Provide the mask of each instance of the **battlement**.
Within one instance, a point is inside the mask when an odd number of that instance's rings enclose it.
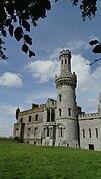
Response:
[[[61,52],[60,50],[60,54],[59,58],[62,58],[60,57],[65,55],[71,57],[71,52],[68,50],[62,50]]]
[[[32,109],[27,110],[25,111],[21,111],[19,114],[19,116],[28,115],[33,113],[42,112],[46,107],[46,105],[44,104],[43,104],[36,106],[32,106]]]
[[[63,85],[67,85],[68,87],[68,85],[76,87],[77,78],[75,73],[71,74],[73,73],[69,73],[68,75],[64,75],[56,76],[58,75],[55,76],[56,88]]]
[[[86,120],[88,119],[97,118],[99,117],[99,113],[91,113],[87,114],[84,113],[80,114],[79,115],[79,120],[87,119]]]

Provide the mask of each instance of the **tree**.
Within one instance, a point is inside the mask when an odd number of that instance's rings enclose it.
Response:
[[[28,53],[29,57],[35,56],[35,54],[34,52],[30,50],[30,45],[32,45],[32,39],[29,35],[30,29],[32,28],[31,25],[34,27],[38,26],[37,25],[37,22],[39,18],[45,18],[46,16],[46,12],[51,9],[51,0],[0,0],[0,56],[2,59],[6,59],[7,58],[4,52],[5,49],[6,51],[6,48],[4,48],[4,37],[7,37],[7,32],[9,33],[11,37],[13,37],[18,41],[22,41],[22,51],[26,53]],[[83,21],[87,17],[91,19],[92,16],[95,16],[97,9],[96,5],[97,1],[98,0],[82,0],[80,7],[82,14]],[[72,4],[75,6],[79,4],[79,0],[71,0]],[[54,0],[55,2],[60,0]]]

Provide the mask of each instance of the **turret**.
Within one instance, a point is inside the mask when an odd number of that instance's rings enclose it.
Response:
[[[59,57],[61,65],[61,75],[65,75],[69,73],[71,73],[71,52],[68,50],[63,50],[61,51],[60,52],[60,56]]]
[[[57,91],[57,117],[56,121],[57,125],[56,136],[56,145],[64,145],[64,144],[68,146],[69,145],[73,147],[78,146],[77,125],[77,117],[76,113],[77,109],[76,98],[75,90],[77,82],[77,79],[76,74],[71,72],[71,52],[68,50],[62,50],[60,53],[59,60],[60,58],[60,66],[61,71],[60,72],[60,76],[56,76],[55,80]]]

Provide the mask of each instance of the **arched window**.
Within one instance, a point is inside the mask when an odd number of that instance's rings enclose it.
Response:
[[[61,94],[59,94],[59,100],[61,103]]]
[[[95,128],[96,136],[97,139],[98,137],[98,128]]]
[[[65,64],[67,64],[67,59],[65,59]]]
[[[59,137],[63,137],[63,130],[61,126],[59,128]]]
[[[63,64],[63,60],[62,58],[61,64]]]
[[[61,116],[61,109],[59,109],[59,116]]]
[[[68,111],[68,115],[71,116],[71,108],[69,108]]]

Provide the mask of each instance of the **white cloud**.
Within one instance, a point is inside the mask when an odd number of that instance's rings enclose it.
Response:
[[[77,77],[77,100],[79,105],[81,106],[85,106],[85,107],[84,111],[93,111],[95,110],[93,109],[97,109],[98,99],[97,99],[99,94],[101,91],[101,82],[100,78],[101,74],[101,66],[99,65],[92,70],[90,65],[86,65],[90,63],[90,61],[89,60],[84,58],[80,53],[72,53],[72,73],[73,71],[76,73]],[[59,53],[60,49],[55,49],[54,53],[49,55],[48,59],[51,59],[49,60],[39,60],[34,62],[30,62],[27,66],[26,64],[26,69],[31,73],[33,77],[37,79],[37,82],[45,82],[52,78],[54,79],[55,74],[58,74],[59,72],[59,64],[60,66],[59,59]],[[45,94],[44,94],[41,96],[39,95],[35,97],[33,95],[33,99],[36,101],[35,99],[41,97],[39,98],[44,98]],[[27,102],[31,101],[32,99],[30,96],[28,99],[27,97]],[[100,64],[100,62],[98,63]],[[94,102],[95,101],[97,102]],[[94,107],[95,105],[95,108]]]
[[[66,48],[71,50],[73,54],[74,53],[75,53],[82,49],[85,50],[87,50],[90,46],[88,40],[87,42],[82,40],[76,41],[75,40],[67,43],[66,44]]]
[[[85,59],[81,54],[73,54],[72,57],[72,71],[75,71],[77,75],[77,86],[79,91],[86,91],[90,89],[92,85],[92,91],[98,89],[96,90],[100,90],[101,86],[100,76],[101,72],[101,68],[100,66],[96,68],[92,73],[90,65],[86,65],[89,64],[89,60]],[[42,83],[46,82],[50,79],[53,78],[54,80],[55,74],[59,74],[59,65],[60,65],[59,61],[55,60],[39,60],[37,61],[28,63],[25,68],[31,73],[34,78],[36,78],[38,82]],[[57,54],[57,49],[53,55],[50,55],[50,58],[53,59],[53,56],[56,60],[58,52]]]
[[[0,111],[4,113],[5,114],[12,116],[16,115],[15,114],[15,112],[17,108],[17,106],[5,105],[4,105],[0,107]]]
[[[83,55],[79,54],[77,55],[72,55],[72,68],[74,72],[75,70],[77,77],[77,79],[78,89],[84,91],[88,89],[92,84],[93,80],[92,82],[92,77],[90,73],[91,73],[90,66],[86,64],[90,62],[89,61],[83,57],[81,56]]]
[[[81,91],[86,91],[91,89],[93,93],[95,91],[100,91],[101,87],[101,82],[100,78],[101,74],[101,66],[96,67],[94,71],[91,71],[91,69],[90,65],[86,65],[89,64],[89,61],[83,57],[81,57],[83,56],[79,54],[77,55],[73,55],[72,58],[72,63],[73,69],[76,73],[78,78],[78,90]]]
[[[38,80],[38,82],[42,83],[45,82],[46,82],[50,79],[55,77],[55,74],[57,74],[59,70],[59,65],[58,61],[54,60],[55,61],[49,60],[39,60],[37,61],[28,63],[25,67],[30,73],[31,71],[32,76]]]
[[[19,74],[8,72],[3,73],[0,77],[0,86],[7,87],[21,87],[22,86],[22,82],[21,75]]]

